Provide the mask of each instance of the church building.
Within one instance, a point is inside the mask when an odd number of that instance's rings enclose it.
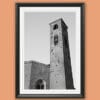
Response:
[[[68,36],[68,27],[65,23],[62,18],[59,19],[54,21],[50,23],[50,64],[48,65],[44,64],[34,61],[25,61],[24,64],[24,74],[25,72],[24,81],[24,88],[27,89],[74,89],[73,75],[72,72],[71,61],[70,52]]]

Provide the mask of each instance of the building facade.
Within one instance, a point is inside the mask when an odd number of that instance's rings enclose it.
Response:
[[[46,65],[35,61],[26,61],[24,62],[25,70],[25,75],[23,76],[25,76],[24,80],[25,78],[24,83],[25,89],[49,89],[50,88],[49,85],[50,87],[49,82],[50,84],[49,80],[51,80],[49,78],[50,74],[49,76],[50,72],[50,65]]]
[[[25,88],[28,89],[74,89],[74,85],[73,81],[72,72],[71,64],[70,51],[68,38],[68,34],[67,30],[68,28],[66,24],[64,23],[63,19],[59,19],[55,21],[54,20],[51,24],[50,22],[50,65],[46,65],[41,63],[32,61],[26,62],[25,63]]]

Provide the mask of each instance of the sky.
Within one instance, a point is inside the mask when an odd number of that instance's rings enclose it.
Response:
[[[76,22],[75,21],[75,17],[76,17],[74,12],[58,12],[60,13],[56,12],[25,12],[24,17],[24,30],[25,28],[24,33],[25,31],[24,38],[24,58],[25,56],[24,60],[27,61],[32,60],[47,64],[50,64],[50,27],[49,23],[50,23],[60,18],[62,18],[68,27],[68,31],[69,43],[71,59],[71,63],[74,68],[75,64],[75,30],[76,32],[75,27]]]

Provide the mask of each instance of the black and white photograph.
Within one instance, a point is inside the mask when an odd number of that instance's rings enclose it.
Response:
[[[84,64],[84,40],[85,42],[84,33],[84,4],[82,3],[29,3],[17,3],[16,6],[16,60],[16,97],[48,97],[68,97],[77,98],[84,97]]]

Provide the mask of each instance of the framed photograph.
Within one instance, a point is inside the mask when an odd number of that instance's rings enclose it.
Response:
[[[16,97],[22,98],[37,97],[61,97],[80,98],[84,97],[84,64],[85,66],[84,57],[84,44],[85,40],[84,31],[84,3],[17,3],[16,6],[16,60]]]

